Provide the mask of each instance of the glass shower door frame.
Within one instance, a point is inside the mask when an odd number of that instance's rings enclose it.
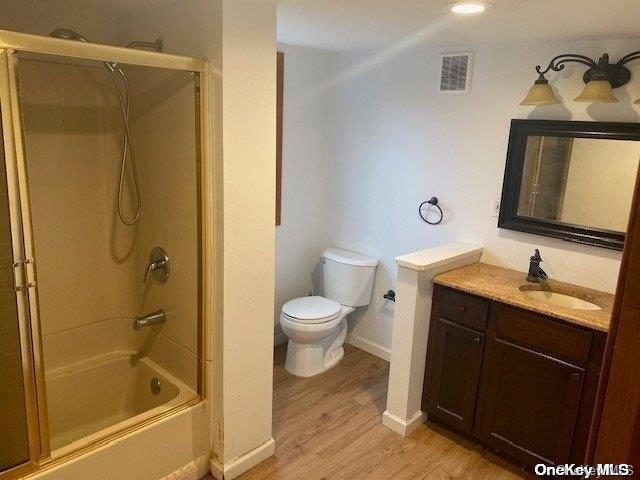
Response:
[[[4,143],[7,153],[7,181],[9,188],[13,242],[16,260],[21,265],[16,270],[16,283],[26,287],[17,293],[20,306],[20,329],[25,377],[25,393],[28,400],[30,462],[0,475],[0,480],[8,480],[20,477],[30,472],[60,464],[70,457],[77,456],[205,400],[208,389],[205,362],[208,355],[205,332],[212,328],[214,312],[212,290],[212,282],[216,271],[214,260],[213,195],[215,171],[211,151],[211,120],[213,75],[220,73],[211,71],[207,62],[201,59],[94,44],[88,44],[0,30],[0,105],[5,126]],[[198,286],[197,397],[160,414],[115,432],[60,457],[52,458],[50,445],[40,319],[38,301],[34,245],[21,109],[17,54],[22,52],[55,55],[79,59],[101,61],[192,72],[196,75],[196,159],[198,202]]]
[[[28,414],[30,462],[0,474],[0,480],[13,480],[33,471],[59,464],[68,458],[88,451],[194,405],[205,399],[208,389],[205,365],[207,355],[206,334],[212,326],[214,313],[213,300],[214,255],[213,198],[213,181],[214,171],[211,147],[212,72],[206,61],[196,58],[154,53],[124,48],[68,41],[0,30],[0,105],[5,126],[4,141],[6,152],[7,174],[15,261],[20,263],[15,273],[17,285],[26,286],[17,293],[20,307],[20,330]],[[40,319],[38,301],[34,244],[21,112],[17,59],[17,54],[22,52],[65,56],[78,59],[115,62],[125,64],[194,72],[196,76],[196,107],[198,218],[199,251],[198,256],[198,296],[197,397],[170,410],[125,428],[60,457],[51,458]]]
[[[29,294],[36,281],[29,275],[28,268],[32,262],[26,254],[22,196],[18,157],[20,130],[19,112],[14,94],[15,88],[10,61],[12,51],[0,48],[0,111],[2,118],[6,173],[12,247],[13,253],[14,281],[19,329],[23,379],[29,446],[29,460],[0,474],[0,480],[6,480],[20,477],[38,468],[42,456],[48,454],[48,440],[41,442],[46,434],[46,412],[39,408],[38,383],[44,384],[44,376],[37,370],[40,341],[36,347],[34,340],[40,338],[39,331],[34,331],[34,324],[31,320],[31,300]],[[41,417],[44,413],[44,424]]]

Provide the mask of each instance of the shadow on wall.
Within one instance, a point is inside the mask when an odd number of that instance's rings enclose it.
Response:
[[[117,265],[125,264],[134,252],[137,244],[140,222],[131,227],[126,227],[122,224],[118,215],[118,200],[117,193],[114,197],[109,241],[110,247],[111,258]],[[126,195],[127,207],[132,209],[131,205],[133,192],[132,182],[128,182],[126,186]]]
[[[385,315],[389,316],[393,318],[394,314],[394,309],[395,301],[390,300],[386,299],[383,299],[380,307],[378,310],[379,313]],[[387,291],[389,290],[388,288]]]
[[[543,106],[534,108],[527,116],[528,119],[533,120],[546,120],[550,118],[557,120],[563,120],[568,121],[572,119],[572,112],[564,106],[564,100],[559,94],[558,97],[563,103],[549,106]]]
[[[619,89],[614,91],[615,96],[620,100],[620,104],[616,104],[616,117],[612,119],[610,104],[592,104],[587,107],[586,111],[593,120],[600,121],[613,121],[620,122],[624,121],[631,122],[637,122],[640,120],[640,116],[637,111],[633,108],[632,104],[635,99],[631,98],[628,92]]]
[[[393,322],[394,314],[394,302],[383,298],[382,295],[389,290],[395,290],[396,268],[387,268],[385,263],[380,261],[376,270],[371,302],[369,306],[357,309],[347,317],[348,321],[349,333],[356,329],[359,323],[364,321],[365,317],[374,316],[385,319],[389,322]],[[373,253],[371,256],[376,257]]]
[[[350,333],[357,328],[358,324],[360,323],[367,312],[366,307],[361,309],[357,309],[353,312],[347,317],[347,321],[348,333]]]
[[[310,275],[310,277],[312,288],[312,295],[319,295],[323,293],[322,276],[322,265],[321,261],[317,261]]]

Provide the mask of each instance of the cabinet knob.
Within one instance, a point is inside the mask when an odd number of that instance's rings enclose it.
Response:
[[[478,344],[481,343],[481,338],[479,337],[475,337],[474,340],[474,342]]]
[[[466,310],[466,306],[462,305],[461,307],[460,305],[459,311],[460,309],[460,313],[464,313]]]

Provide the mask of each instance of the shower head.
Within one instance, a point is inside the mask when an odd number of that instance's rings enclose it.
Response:
[[[64,28],[58,28],[50,33],[51,38],[52,37],[69,40],[74,40],[89,43],[87,39],[78,33],[70,29]]]
[[[83,36],[77,32],[73,30],[66,28],[58,28],[51,32],[49,36],[61,39],[84,42],[85,43],[92,43]],[[123,73],[119,66],[115,63],[109,62],[104,62],[105,67],[113,73]]]

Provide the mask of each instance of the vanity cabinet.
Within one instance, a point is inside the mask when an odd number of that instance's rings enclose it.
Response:
[[[582,463],[585,457],[589,427],[606,338],[606,334],[448,288],[436,284],[431,317],[423,405],[429,420],[450,428],[521,465],[531,468],[536,464]]]

